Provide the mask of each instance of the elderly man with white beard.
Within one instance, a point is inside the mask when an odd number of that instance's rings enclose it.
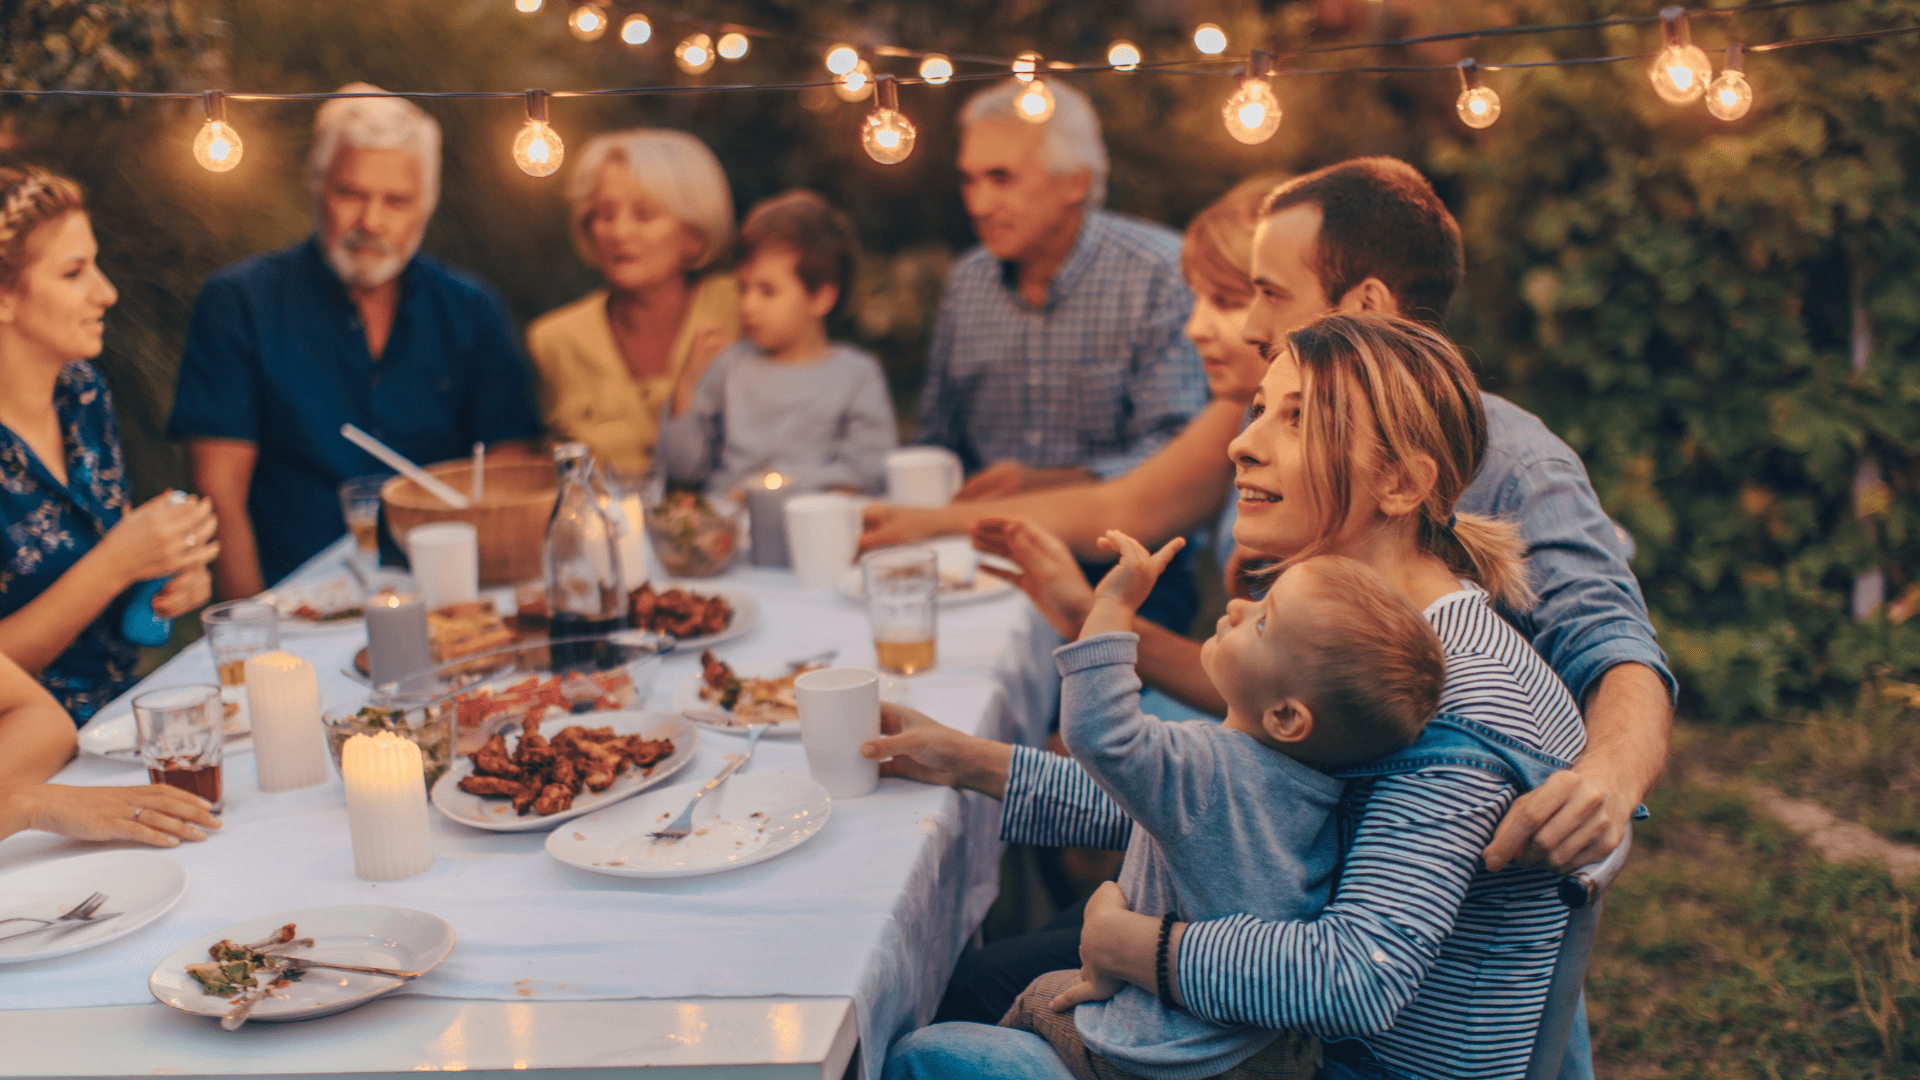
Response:
[[[222,550],[212,567],[217,592],[227,598],[252,595],[294,569],[346,530],[337,486],[349,477],[391,471],[339,434],[342,423],[353,423],[419,463],[463,457],[477,441],[513,457],[538,433],[527,367],[505,308],[488,284],[417,252],[440,190],[440,128],[430,116],[402,98],[331,99],[318,110],[306,178],[314,209],[315,235],[287,249],[249,259],[213,274],[195,303],[168,435],[187,441],[196,488],[214,501]],[[352,84],[342,91],[380,92],[370,85]]]

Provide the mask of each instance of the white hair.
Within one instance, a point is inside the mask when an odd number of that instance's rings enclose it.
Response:
[[[429,215],[436,206],[440,191],[441,131],[439,124],[423,110],[405,99],[389,97],[335,98],[323,102],[315,116],[313,142],[307,165],[306,182],[317,211],[331,166],[340,150],[346,148],[373,150],[401,149],[413,153],[421,164],[423,201]],[[380,87],[358,81],[339,88],[338,93],[381,93]]]
[[[597,135],[587,143],[568,182],[571,233],[576,250],[588,265],[597,267],[597,258],[588,230],[592,196],[604,167],[617,162],[625,166],[632,177],[666,213],[680,220],[704,238],[707,244],[691,271],[707,268],[723,258],[731,248],[735,234],[734,209],[726,176],[716,157],[702,140],[688,133],[671,129],[634,128]]]
[[[1090,179],[1086,206],[1104,205],[1109,164],[1099,119],[1089,99],[1078,90],[1055,78],[1047,83],[1056,100],[1054,112],[1044,124],[1039,156],[1049,175],[1064,175],[1086,171]],[[982,121],[1028,122],[1016,111],[1015,103],[1026,85],[1010,77],[975,95],[964,106],[959,118],[963,129]]]

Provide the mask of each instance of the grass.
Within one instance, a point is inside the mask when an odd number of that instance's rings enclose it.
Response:
[[[1756,813],[1750,793],[1755,780],[1815,801],[1889,835],[1915,835],[1914,793],[1897,785],[1914,773],[1917,718],[1908,704],[1875,692],[1849,713],[1757,728],[1731,729],[1684,724],[1676,728],[1674,767],[1648,800],[1654,818],[1637,829],[1633,862],[1609,895],[1587,984],[1598,1075],[1607,1078],[1920,1078],[1920,963],[1915,959],[1911,930],[1920,882],[1896,883],[1879,863],[1829,865],[1788,829]]]

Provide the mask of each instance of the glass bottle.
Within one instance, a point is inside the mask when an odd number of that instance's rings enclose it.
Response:
[[[617,526],[604,507],[595,480],[595,463],[584,443],[562,443],[553,451],[561,485],[544,543],[543,564],[552,638],[608,633],[624,628],[630,601],[621,576]],[[576,645],[555,645],[551,651],[555,670],[601,665],[602,655],[611,651],[583,642]]]

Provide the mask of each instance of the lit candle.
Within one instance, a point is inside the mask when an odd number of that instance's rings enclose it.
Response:
[[[282,650],[252,656],[246,662],[246,686],[259,787],[264,792],[287,791],[320,783],[327,778],[328,760],[315,670],[309,662]]]
[[[432,660],[425,605],[419,597],[388,594],[371,598],[363,607],[368,638],[369,675],[376,686],[395,682],[431,666]]]
[[[431,867],[433,859],[421,754],[417,744],[385,730],[373,736],[353,734],[343,746],[341,766],[356,874],[362,880],[389,881],[415,876]]]
[[[650,580],[649,559],[650,542],[646,529],[645,510],[639,493],[626,493],[619,498],[618,504],[627,521],[628,530],[617,538],[617,547],[623,584],[628,591],[637,590]]]
[[[785,567],[789,564],[784,506],[795,492],[794,485],[779,472],[769,472],[746,486],[750,525],[750,560],[753,565]]]

